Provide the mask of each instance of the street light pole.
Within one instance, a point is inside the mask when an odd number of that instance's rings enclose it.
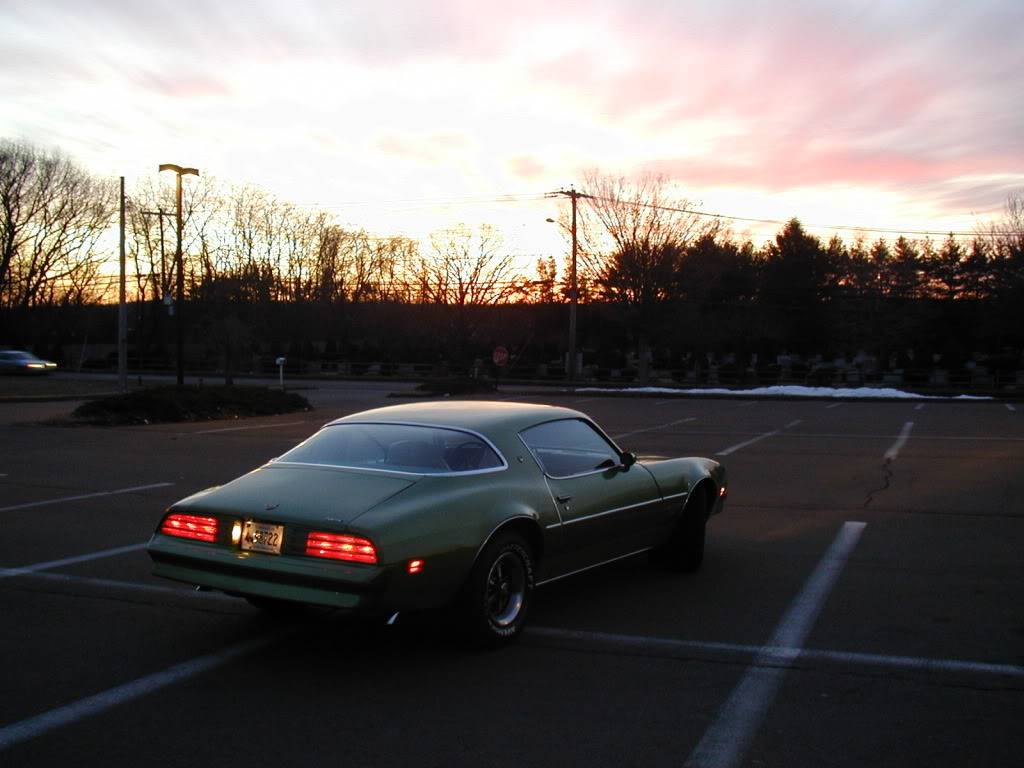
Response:
[[[578,194],[573,188],[569,194],[571,200],[572,216],[571,230],[572,242],[572,251],[570,281],[570,288],[569,349],[568,381],[573,384],[577,377],[577,355],[576,351],[577,331],[577,316],[578,294],[577,271],[577,204]]]
[[[176,308],[177,322],[177,387],[184,387],[184,321],[183,314],[184,280],[182,238],[183,223],[182,218],[182,175],[200,175],[196,168],[187,168],[172,164],[162,164],[158,167],[160,172],[167,170],[176,172],[176,223],[177,237],[176,256],[177,282]]]
[[[127,318],[126,295],[126,265],[125,242],[126,212],[125,189],[125,177],[121,175],[120,180],[119,211],[119,294],[118,317],[118,381],[119,390],[123,393],[127,393]]]

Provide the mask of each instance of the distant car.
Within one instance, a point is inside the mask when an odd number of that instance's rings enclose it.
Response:
[[[518,636],[523,626],[534,587],[647,551],[674,570],[695,571],[703,559],[706,520],[722,509],[727,492],[725,469],[715,461],[696,457],[643,462],[620,448],[586,414],[565,408],[505,402],[448,402],[397,405],[364,412],[333,421],[290,451],[228,484],[204,490],[176,503],[166,511],[148,545],[155,575],[244,597],[257,606],[274,609],[297,603],[331,606],[348,612],[386,615],[452,605],[469,634],[485,644],[496,645]]]
[[[0,373],[11,374],[43,374],[48,373],[57,368],[57,364],[51,361],[43,360],[28,352],[15,350],[0,350]]]

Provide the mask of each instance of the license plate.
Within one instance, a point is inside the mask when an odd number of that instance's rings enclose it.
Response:
[[[284,526],[263,523],[252,521],[244,521],[241,542],[241,549],[266,553],[280,554],[283,537]]]

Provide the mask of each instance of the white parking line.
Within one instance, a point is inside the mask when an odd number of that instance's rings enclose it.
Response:
[[[845,404],[842,402],[837,402],[826,406],[826,409],[834,409],[840,407]]]
[[[0,512],[10,511],[80,500],[104,496],[123,494],[170,486],[174,484],[171,482],[162,482],[148,485],[92,493],[46,500],[2,507],[0,507]]]
[[[240,431],[277,428],[304,424],[308,422],[306,420],[298,421],[268,424],[223,428],[195,431],[183,432],[175,433],[181,436],[194,435],[201,435]]]
[[[738,406],[736,406],[741,408],[754,406],[754,405],[758,404],[758,401],[749,401],[747,402],[742,403]]]
[[[788,423],[785,427],[762,434],[743,442],[724,449],[714,454],[717,456],[726,456],[741,449],[749,446],[767,438],[780,434],[786,429],[790,429],[802,423],[801,418]]]
[[[686,417],[668,423],[634,430],[628,432],[612,435],[613,439],[618,440],[622,438],[636,434],[664,429],[684,423],[696,421],[696,417]]]
[[[670,403],[679,402],[679,399],[675,398],[672,399],[657,401],[654,404],[657,406],[665,405]]]
[[[923,402],[915,406],[915,411],[920,411],[924,409],[925,405]]]
[[[896,459],[907,440],[914,425],[914,422],[908,420],[904,425],[899,436],[892,446],[887,450],[883,456],[884,459],[891,461]]]
[[[645,652],[669,658],[688,652],[724,653],[747,657],[770,657],[772,667],[793,659],[818,661],[859,666],[919,671],[1002,676],[1024,679],[1024,666],[954,659],[936,659],[917,657],[837,651],[822,649],[800,649],[742,644],[626,635],[545,627],[530,627],[525,630],[526,636],[544,640],[565,641],[582,650],[623,650],[633,652]]]
[[[1010,412],[1015,412],[1016,410],[1015,406],[1011,405],[1013,404],[1006,403],[1005,406]]]
[[[111,708],[142,697],[173,684],[218,667],[226,663],[264,648],[281,639],[287,632],[282,631],[236,644],[223,650],[196,658],[54,709],[36,716],[0,728],[0,750],[6,749],[44,734],[52,730],[101,713]]]
[[[866,524],[862,522],[846,522],[783,617],[768,643],[769,647],[780,649],[780,653],[759,654],[721,708],[715,721],[705,734],[684,765],[693,768],[728,768],[739,764],[776,695],[786,671],[786,667],[768,666],[771,661],[791,661],[799,656],[801,648],[847,560],[860,538]]]
[[[11,577],[48,570],[65,566],[119,555],[143,549],[147,544],[139,543],[80,555],[13,568],[0,569],[0,578]]]
[[[762,434],[743,442],[724,449],[716,453],[717,456],[726,456],[739,450],[754,444],[760,441],[781,433],[782,429],[778,429]]]

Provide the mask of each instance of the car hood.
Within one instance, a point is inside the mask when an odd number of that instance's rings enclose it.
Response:
[[[419,477],[398,476],[385,473],[316,466],[278,465],[271,463],[226,484],[193,495],[175,504],[175,508],[245,516],[270,521],[344,524],[417,482]]]

